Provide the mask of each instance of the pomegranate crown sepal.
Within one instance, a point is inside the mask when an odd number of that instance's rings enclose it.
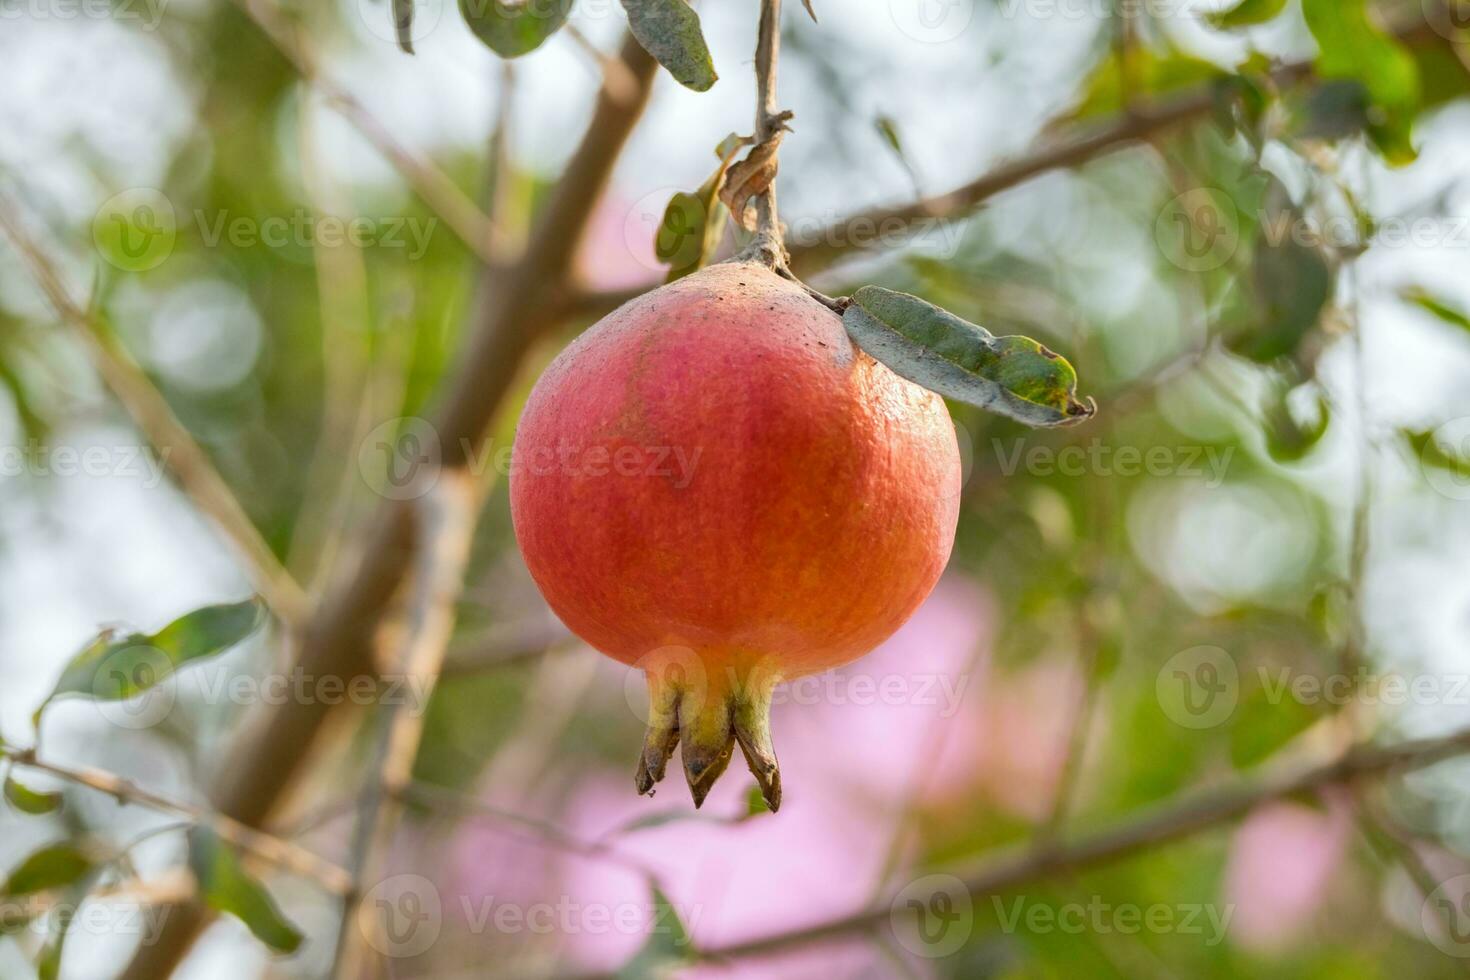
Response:
[[[653,796],[655,785],[662,780],[675,746],[679,747],[686,777],[696,809],[701,806],[715,782],[726,769],[738,745],[770,811],[778,811],[782,799],[779,768],[771,738],[769,717],[773,692],[779,677],[766,662],[700,656],[678,647],[676,653],[656,657],[644,666],[650,696],[648,728],[636,775],[636,786],[640,794]]]

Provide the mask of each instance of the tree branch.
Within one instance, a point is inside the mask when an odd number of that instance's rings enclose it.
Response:
[[[1187,795],[1174,802],[1157,807],[1119,827],[1066,843],[1049,844],[994,861],[963,880],[972,897],[988,896],[1060,872],[1076,872],[1121,859],[1145,849],[1172,842],[1237,818],[1260,804],[1392,771],[1410,771],[1470,751],[1470,728],[1443,737],[1405,742],[1391,747],[1360,747],[1326,763],[1308,764],[1283,773],[1212,793]],[[820,940],[872,929],[907,911],[883,905],[824,923],[742,942],[699,950],[700,959],[717,960],[761,955]]]
[[[405,680],[417,680],[426,700],[438,677],[455,620],[455,605],[462,588],[479,501],[474,478],[462,470],[447,471],[419,502],[418,549],[403,649],[398,666]],[[347,980],[369,974],[373,953],[361,931],[354,928],[365,883],[381,877],[400,815],[399,795],[410,783],[421,740],[427,704],[418,705],[419,711],[406,711],[400,702],[380,706],[379,733],[374,769],[361,798],[352,851],[352,890],[344,904],[334,976]]]
[[[107,795],[124,804],[135,804],[184,817],[192,823],[209,826],[221,838],[269,863],[315,881],[328,891],[340,894],[348,890],[352,880],[344,869],[293,843],[244,825],[228,816],[166,797],[144,789],[131,780],[100,769],[64,766],[39,759],[33,749],[0,748],[0,756],[7,757],[16,765],[48,774]]]
[[[254,586],[284,625],[291,629],[300,623],[308,604],[303,592],[278,559],[213,463],[142,369],[113,338],[106,326],[71,297],[57,268],[26,229],[9,197],[0,193],[0,228],[15,244],[45,296],[85,350],[94,369],[192,502],[215,523],[243,556]]]

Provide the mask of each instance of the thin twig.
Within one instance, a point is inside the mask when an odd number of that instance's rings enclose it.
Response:
[[[0,194],[0,227],[14,243],[53,308],[83,346],[95,370],[193,503],[218,526],[246,560],[247,570],[256,588],[285,626],[294,628],[306,613],[307,597],[278,559],[210,459],[141,368],[115,340],[106,325],[72,298],[58,269],[27,230],[9,195]]]
[[[755,117],[755,145],[750,152],[750,158],[766,152],[772,156],[768,165],[773,174],[767,187],[749,201],[755,213],[755,235],[741,253],[741,257],[760,261],[774,269],[786,268],[787,255],[779,219],[774,174],[777,167],[776,149],[790,115],[779,110],[777,99],[781,9],[780,0],[762,0],[755,63],[757,106]]]
[[[0,754],[11,759],[15,765],[42,772],[107,795],[125,804],[135,804],[184,817],[195,824],[209,826],[221,838],[267,862],[312,880],[333,893],[344,893],[350,885],[350,877],[344,869],[293,843],[247,826],[227,816],[204,808],[165,797],[141,787],[131,780],[101,769],[66,766],[39,759],[34,750],[2,747]]]
[[[478,501],[477,484],[468,472],[456,468],[440,473],[436,484],[419,501],[418,547],[402,651],[397,667],[405,679],[416,682],[426,698],[438,677],[455,619],[455,606],[460,593],[471,544]],[[382,874],[400,814],[398,795],[410,782],[422,735],[426,705],[413,712],[396,702],[379,707],[379,736],[370,781],[362,794],[352,848],[351,868],[354,886],[344,906],[335,976],[348,980],[364,975],[374,953],[356,926],[358,902],[366,884]]]
[[[426,206],[438,215],[472,252],[487,263],[491,260],[498,231],[462,189],[440,169],[401,144],[386,126],[343,86],[321,70],[321,59],[303,34],[295,30],[289,16],[270,0],[234,0],[292,65],[305,82],[312,86],[380,152],[405,179]]]
[[[561,30],[597,68],[600,74],[604,88],[612,98],[626,102],[637,99],[639,85],[637,79],[622,60],[603,51],[573,24],[567,23]]]

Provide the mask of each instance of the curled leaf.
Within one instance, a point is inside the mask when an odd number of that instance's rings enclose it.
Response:
[[[751,141],[732,133],[715,148],[721,162],[714,172],[696,192],[678,192],[671,199],[665,210],[655,241],[655,256],[671,266],[666,282],[672,282],[705,266],[714,255],[723,237],[725,213],[719,195],[731,160],[740,147]]]
[[[630,31],[642,46],[680,83],[696,91],[707,91],[718,78],[701,28],[698,14],[683,0],[621,0],[628,17]]]
[[[724,202],[739,225],[749,231],[755,228],[755,217],[747,213],[749,201],[769,189],[778,172],[778,150],[785,133],[777,131],[770,139],[754,147],[745,158],[730,167],[720,198]]]
[[[1071,364],[1036,341],[1022,336],[996,337],[984,329],[915,296],[868,285],[856,291],[843,315],[844,325],[855,344],[901,376],[939,394],[1001,414],[1031,426],[1044,427],[1067,425],[1083,421],[1095,415],[1096,403],[1079,401],[1076,396],[1077,377]]]
[[[517,2],[502,0],[459,0],[461,14],[473,33],[497,54],[504,58],[520,57],[536,49],[565,24],[570,14],[573,0],[521,0]]]

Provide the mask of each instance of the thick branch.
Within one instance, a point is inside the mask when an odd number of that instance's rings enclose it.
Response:
[[[1363,747],[1329,762],[1310,765],[1223,791],[1191,795],[1154,809],[1119,827],[1071,842],[1049,845],[999,860],[963,879],[972,897],[986,896],[1061,872],[1076,872],[1111,862],[1228,822],[1263,803],[1392,771],[1410,771],[1470,751],[1470,728],[1441,738],[1413,741],[1386,748]],[[876,928],[902,912],[883,905],[817,925],[700,951],[701,958],[722,959],[760,955],[811,942]]]
[[[631,35],[624,41],[621,57],[639,83],[638,99],[623,101],[603,90],[585,135],[536,224],[528,248],[514,267],[491,276],[494,301],[476,326],[455,375],[446,384],[434,419],[446,467],[461,466],[490,424],[530,348],[561,321],[574,257],[614,164],[646,105],[656,64]],[[307,626],[298,656],[301,669],[313,676],[351,676],[373,673],[373,639],[380,613],[391,599],[410,562],[413,546],[411,521],[403,504],[386,501],[365,537],[358,566],[343,567]],[[212,795],[218,809],[252,826],[262,824],[301,767],[329,709],[317,699],[262,707],[224,765]],[[188,948],[203,921],[196,907],[170,916],[156,943],[141,948],[123,980],[158,980],[169,975]]]

